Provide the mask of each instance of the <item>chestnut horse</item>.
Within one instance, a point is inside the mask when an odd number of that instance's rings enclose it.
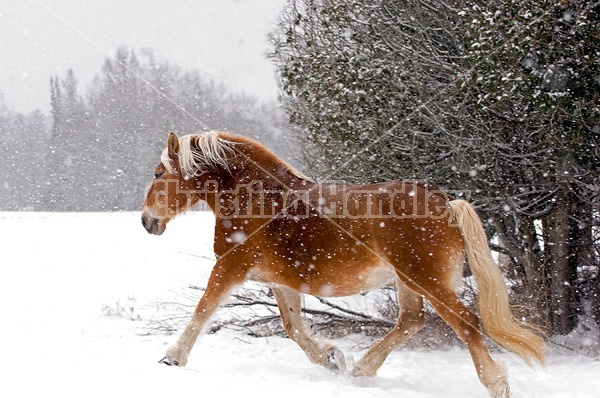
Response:
[[[142,224],[149,233],[161,236],[170,220],[199,201],[205,201],[215,214],[214,248],[216,261],[207,285],[189,324],[161,361],[168,365],[185,366],[190,352],[204,326],[234,288],[249,280],[266,284],[271,288],[277,301],[284,326],[290,338],[302,348],[310,360],[331,370],[342,372],[346,370],[344,354],[333,345],[317,339],[303,323],[301,312],[301,294],[331,297],[353,295],[395,283],[400,307],[397,324],[354,365],[351,374],[357,376],[373,376],[393,350],[424,325],[423,300],[427,300],[466,345],[472,357],[479,379],[492,397],[504,398],[510,395],[505,366],[491,358],[482,338],[482,329],[500,345],[520,356],[529,364],[534,360],[544,364],[545,341],[533,332],[534,328],[516,319],[510,310],[507,290],[500,271],[491,256],[482,223],[470,204],[462,200],[451,200],[442,192],[428,185],[414,182],[394,182],[370,185],[318,184],[300,173],[258,142],[242,136],[223,132],[209,132],[178,137],[171,132],[143,207]],[[479,290],[479,306],[481,321],[459,301],[455,289],[461,278],[465,255],[471,267]]]

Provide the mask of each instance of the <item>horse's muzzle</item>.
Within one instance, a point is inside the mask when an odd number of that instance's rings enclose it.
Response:
[[[159,219],[142,215],[141,219],[142,223],[142,224],[148,233],[156,235],[160,235],[165,231],[165,227],[164,226],[160,221]]]

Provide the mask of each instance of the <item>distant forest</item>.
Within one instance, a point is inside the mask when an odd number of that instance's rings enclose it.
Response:
[[[89,89],[83,94],[79,88],[76,71],[69,70],[65,76],[52,76],[49,80],[50,116],[36,110],[28,115],[11,111],[0,93],[0,181],[0,210],[71,211],[111,211],[140,209],[146,189],[170,131],[182,134],[211,130],[225,130],[257,138],[287,158],[291,144],[281,135],[285,118],[276,103],[266,104],[203,78],[197,70],[185,70],[164,60],[157,60],[151,50],[137,51],[123,47],[113,56],[107,57]]]

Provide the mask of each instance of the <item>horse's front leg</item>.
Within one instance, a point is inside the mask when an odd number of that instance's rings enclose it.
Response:
[[[217,261],[211,273],[205,292],[199,302],[192,316],[192,319],[178,339],[175,345],[168,349],[165,357],[158,362],[172,366],[185,366],[189,354],[205,325],[224,300],[228,298],[231,291],[244,282],[246,275],[239,266],[234,266],[230,265],[224,261]]]

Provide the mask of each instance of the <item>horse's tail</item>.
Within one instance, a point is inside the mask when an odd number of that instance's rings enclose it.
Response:
[[[462,234],[467,258],[474,275],[479,291],[478,295],[480,315],[485,332],[500,345],[520,356],[524,361],[530,365],[533,358],[543,366],[545,361],[545,344],[544,339],[532,331],[540,332],[537,328],[515,318],[510,308],[508,292],[501,271],[492,258],[484,229],[481,221],[474,209],[469,203],[463,200],[455,200],[450,202],[458,227]]]

